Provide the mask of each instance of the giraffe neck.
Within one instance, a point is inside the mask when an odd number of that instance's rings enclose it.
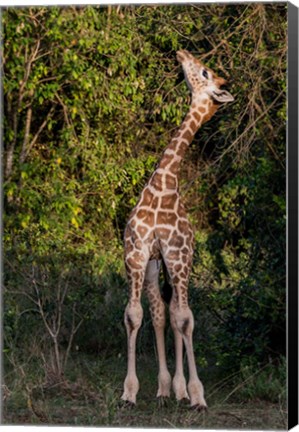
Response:
[[[205,97],[200,98],[193,100],[189,111],[182,124],[171,140],[168,146],[167,146],[159,163],[149,182],[150,186],[160,192],[167,190],[173,190],[178,188],[178,176],[180,169],[181,162],[196,132],[206,121],[210,119],[217,109],[217,105],[213,104],[213,102]]]

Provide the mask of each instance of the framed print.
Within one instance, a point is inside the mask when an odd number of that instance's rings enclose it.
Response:
[[[2,425],[79,426],[84,427],[226,430],[286,430],[298,425],[298,9],[290,2],[235,2],[80,4],[79,3],[1,6],[2,58],[2,192],[3,200],[2,241]]]

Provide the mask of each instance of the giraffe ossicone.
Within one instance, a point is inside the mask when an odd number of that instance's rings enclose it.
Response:
[[[137,204],[130,214],[125,231],[124,239],[125,253],[125,263],[129,286],[129,301],[125,310],[125,321],[128,343],[128,363],[127,374],[124,384],[123,400],[135,404],[139,383],[136,373],[136,342],[138,331],[142,323],[143,313],[141,302],[141,296],[143,289],[148,297],[153,325],[155,331],[159,365],[157,397],[169,397],[171,392],[171,384],[177,400],[190,399],[191,406],[201,409],[207,407],[204,395],[204,388],[198,377],[194,355],[192,335],[194,324],[193,314],[188,304],[188,284],[192,263],[194,237],[192,228],[179,195],[178,178],[181,162],[197,130],[214,115],[221,103],[234,101],[233,95],[220,87],[227,82],[204,65],[186,50],[179,50],[176,58],[182,65],[187,83],[193,97],[189,111],[182,124],[166,148],[158,165],[144,188]],[[176,364],[175,374],[172,380],[167,367],[164,334],[165,325],[166,297],[169,301],[170,322],[174,333]],[[159,274],[162,263],[166,280],[169,292],[162,294],[159,285]],[[183,367],[183,344],[186,350],[189,372],[189,381],[186,385]]]

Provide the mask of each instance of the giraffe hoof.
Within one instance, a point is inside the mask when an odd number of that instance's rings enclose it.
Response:
[[[207,413],[208,411],[208,407],[206,405],[196,404],[194,406],[193,404],[190,408],[195,411],[202,413]]]
[[[189,405],[190,403],[190,402],[189,398],[185,397],[183,397],[183,398],[177,401],[179,405],[183,407]]]
[[[157,399],[159,408],[165,407],[167,406],[169,401],[169,397],[165,396],[158,396]]]
[[[130,410],[136,407],[136,403],[133,402],[128,400],[121,400],[119,404],[120,404],[120,407],[125,409]]]

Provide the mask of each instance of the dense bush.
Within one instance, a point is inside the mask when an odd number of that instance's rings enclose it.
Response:
[[[196,247],[190,297],[196,320],[195,347],[199,363],[237,368],[246,357],[262,362],[285,353],[285,180],[286,4],[201,5],[188,6],[51,7],[8,9],[3,11],[4,127],[4,255],[4,312],[5,350],[8,356],[14,349],[44,355],[49,339],[55,360],[64,361],[75,341],[80,350],[95,348],[108,354],[126,345],[122,317],[127,295],[122,255],[122,235],[128,213],[134,205],[158,158],[187,111],[189,97],[181,69],[175,60],[175,51],[181,48],[188,49],[227,79],[236,101],[228,107],[223,107],[197,134],[182,168],[181,191],[196,232]],[[152,338],[144,331],[142,343],[152,342]]]

